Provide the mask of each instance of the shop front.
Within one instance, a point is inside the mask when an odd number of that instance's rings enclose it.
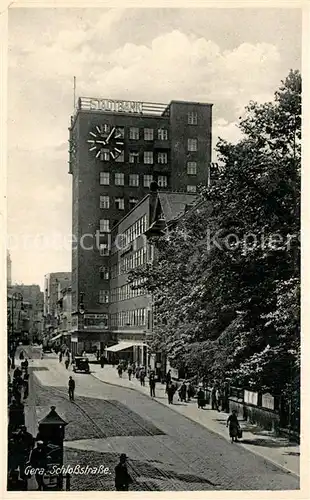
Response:
[[[104,352],[104,349],[113,342],[111,333],[108,330],[107,314],[101,313],[85,313],[82,317],[77,315],[72,317],[71,348],[72,356],[81,355],[84,351],[88,354],[93,354],[97,352]]]

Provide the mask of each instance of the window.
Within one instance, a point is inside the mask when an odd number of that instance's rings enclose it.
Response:
[[[122,151],[115,159],[116,162],[124,162],[124,151]]]
[[[103,195],[105,196],[100,196],[100,208],[103,209],[109,209],[110,203],[109,196]]]
[[[149,187],[151,182],[153,181],[153,176],[151,175],[146,175],[142,176],[144,177],[144,187]]]
[[[100,184],[103,185],[109,185],[110,183],[110,173],[108,172],[100,172]]]
[[[153,164],[153,152],[151,151],[145,151],[144,154],[144,164]]]
[[[158,140],[168,140],[168,130],[166,129],[158,129]]]
[[[101,304],[110,302],[109,301],[109,291],[107,290],[99,290],[99,303]]]
[[[188,139],[188,151],[197,151],[197,143],[198,143],[197,139]]]
[[[122,186],[124,185],[124,174],[122,173],[115,173],[115,185]]]
[[[130,174],[129,177],[129,186],[136,187],[140,186],[139,185],[139,175],[137,174]]]
[[[136,164],[139,163],[139,153],[137,152],[129,152],[129,163],[133,164],[136,163]]]
[[[167,187],[167,176],[159,175],[158,178],[158,186],[161,187]]]
[[[124,198],[115,198],[115,202],[116,208],[120,210],[124,210],[125,206],[124,208]]]
[[[144,131],[144,140],[150,140],[150,141],[154,140],[154,130],[150,128],[145,128]]]
[[[188,124],[193,125],[197,125],[198,121],[198,119],[197,112],[191,111],[192,112],[188,112]]]
[[[129,131],[129,138],[133,140],[139,140],[139,128],[133,127],[131,127]]]
[[[168,156],[166,152],[159,152],[158,155],[158,164],[167,164],[168,160]]]
[[[108,243],[100,243],[99,246],[99,252],[100,256],[108,256],[109,254],[109,248]]]
[[[196,193],[197,188],[196,187],[195,185],[187,185],[187,192],[192,193]]]
[[[196,175],[197,173],[197,163],[195,162],[187,162],[187,174],[190,175]]]
[[[100,222],[100,232],[110,232],[110,220],[108,219],[101,219]]]
[[[108,268],[104,266],[100,266],[99,271],[100,275],[100,279],[108,280],[109,278],[109,272]]]
[[[131,209],[138,203],[138,199],[134,198],[130,198],[129,201],[130,209]]]
[[[110,154],[109,149],[103,149],[102,148],[100,157],[101,161],[109,161],[110,157]]]

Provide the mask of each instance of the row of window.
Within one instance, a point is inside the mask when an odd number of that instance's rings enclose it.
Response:
[[[107,195],[100,195],[100,208],[103,209],[109,209],[111,205],[110,201],[110,197]],[[125,208],[125,199],[121,197],[116,197],[114,200],[115,208],[120,210],[124,210]],[[138,199],[136,198],[129,198],[129,204],[130,210],[138,203]]]
[[[125,231],[124,235],[127,245],[129,244],[146,231],[147,227],[147,219],[146,214],[139,219]]]
[[[153,151],[145,151],[143,154],[143,164],[154,164],[154,155]],[[129,152],[128,160],[130,164],[140,164],[140,156],[139,152]],[[157,152],[157,164],[168,164],[168,153],[164,152]],[[110,161],[110,149],[102,148],[100,155],[100,160],[108,162]],[[123,150],[115,160],[116,162],[123,163],[125,162],[125,154]]]
[[[145,290],[141,287],[143,279],[138,279],[140,280],[136,280],[131,284],[126,284],[122,286],[115,288],[114,287],[111,291],[111,302],[116,302],[126,300],[137,297],[141,295],[145,294]],[[132,288],[132,286],[136,287],[138,288]]]
[[[187,141],[187,148],[188,152],[196,152],[198,148],[198,138],[189,138]],[[143,151],[143,164],[154,164],[154,151]],[[128,160],[130,164],[136,164],[140,163],[140,156],[139,152],[129,152]],[[157,164],[168,164],[168,152],[157,152]],[[100,160],[108,162],[110,161],[110,153],[109,149],[103,148],[100,154]],[[123,150],[115,160],[116,162],[123,163],[125,162],[125,154]]]
[[[122,311],[110,315],[110,321],[111,327],[137,326],[142,326],[146,325],[147,318],[146,309],[144,308],[139,308],[132,310]]]
[[[119,186],[125,186],[125,173],[114,173],[114,185]],[[110,185],[110,179],[111,177],[110,172],[100,172],[100,185]],[[129,174],[129,186],[134,187],[139,187],[139,174]],[[168,183],[168,178],[164,175],[157,175],[157,182],[160,187],[167,187]],[[143,187],[149,187],[151,182],[153,181],[153,174],[147,174],[143,176]]]
[[[143,265],[147,263],[147,247],[145,246],[134,252],[128,256],[126,256],[122,259],[120,269],[121,273],[126,273],[133,269],[134,269]]]

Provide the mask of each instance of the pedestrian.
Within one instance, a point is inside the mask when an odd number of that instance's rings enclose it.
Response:
[[[121,364],[119,364],[117,368],[118,374],[120,378],[122,378],[123,368]]]
[[[240,432],[240,427],[237,416],[237,411],[233,410],[230,416],[228,417],[226,427],[229,427],[229,434],[232,443],[238,441],[238,435]]]
[[[187,388],[185,382],[184,380],[178,392],[179,393],[179,397],[181,402],[186,402],[186,398]]]
[[[65,360],[65,368],[68,369],[69,365],[70,362],[68,356]]]
[[[24,358],[24,354],[23,349],[20,353],[19,358],[21,360],[25,359]]]
[[[187,397],[188,401],[190,401],[192,397],[193,398],[195,394],[195,390],[193,384],[190,382],[188,382],[187,387]]]
[[[132,482],[132,479],[128,472],[127,467],[127,463],[126,465],[127,458],[126,454],[121,454],[119,463],[115,468],[115,487],[117,491],[128,491],[129,489],[129,484],[133,483]]]
[[[103,352],[100,356],[100,362],[101,368],[104,368],[105,362],[105,358]]]
[[[138,380],[139,378],[140,372],[140,368],[141,367],[137,366],[135,371],[135,375]]]
[[[34,443],[34,439],[32,435],[28,432],[26,426],[22,425],[19,429],[17,436],[17,459],[19,468],[19,472],[20,478],[24,480],[26,479],[25,468],[28,461],[29,455],[33,447]]]
[[[29,394],[29,375],[28,371],[26,371],[23,377],[23,381],[24,395],[24,399],[28,399],[27,398]]]
[[[220,410],[220,406],[221,396],[219,388],[217,388],[215,394],[215,398],[216,408],[219,413]]]
[[[211,404],[212,410],[213,410],[217,409],[216,394],[216,388],[214,385],[211,390]]]
[[[166,382],[167,384],[171,382],[172,381],[171,370],[169,369],[166,375]]]
[[[15,367],[17,368],[15,369],[13,375],[13,379],[17,378],[22,376],[22,372],[20,368],[19,367]]]
[[[203,409],[205,405],[205,390],[204,392],[203,388],[201,384],[200,386],[197,393],[197,399],[198,409]]]
[[[139,376],[140,380],[140,383],[144,388],[145,384],[145,380],[146,374],[145,369],[143,366],[140,370]]]
[[[31,452],[29,461],[32,468],[36,469],[35,477],[38,486],[37,490],[41,491],[45,490],[44,475],[45,470],[46,472],[47,466],[47,456],[43,441],[39,440],[36,447]]]
[[[167,389],[166,387],[168,398],[168,404],[173,404],[173,399],[176,389],[173,383],[171,382],[170,381],[167,385]]]
[[[62,356],[63,358],[62,352],[61,350],[59,353],[59,362],[62,362]]]
[[[156,397],[155,394],[156,381],[155,376],[155,372],[153,371],[151,371],[149,377],[150,395],[152,397]]]
[[[133,373],[133,369],[131,365],[131,363],[128,367],[128,375],[129,381],[131,381],[132,373]]]
[[[68,387],[69,399],[70,401],[74,401],[74,400],[75,382],[71,375],[69,378]]]

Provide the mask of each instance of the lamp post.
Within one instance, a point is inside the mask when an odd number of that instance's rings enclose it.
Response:
[[[15,354],[17,345],[15,344],[17,343],[15,338],[14,337],[14,301],[20,301],[21,303],[21,310],[23,306],[23,295],[19,292],[15,292],[12,294],[11,313],[11,325],[9,337],[9,344],[8,348],[12,363],[11,364],[12,369],[16,368],[15,367]]]

